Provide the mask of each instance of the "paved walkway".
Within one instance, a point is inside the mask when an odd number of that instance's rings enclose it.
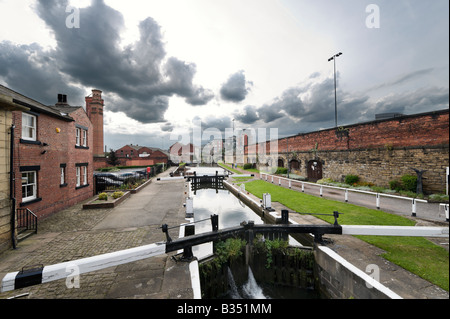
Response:
[[[10,250],[0,255],[0,281],[6,273],[18,271],[25,267],[40,265],[46,266],[163,241],[165,241],[165,236],[159,227],[163,224],[178,225],[185,222],[184,195],[185,184],[183,180],[164,182],[154,180],[137,194],[133,194],[116,208],[83,210],[81,203],[52,216],[39,224],[39,233],[20,242],[17,250]],[[188,263],[176,263],[170,258],[173,254],[166,254],[131,263],[80,275],[80,288],[67,289],[65,280],[61,280],[0,294],[0,298],[7,298],[23,294],[28,294],[22,298],[36,299],[57,298],[71,299],[148,298],[175,299],[179,298],[188,299],[193,297],[190,279]],[[178,234],[174,229],[171,238],[177,238]],[[170,171],[166,171],[158,176],[167,176]]]

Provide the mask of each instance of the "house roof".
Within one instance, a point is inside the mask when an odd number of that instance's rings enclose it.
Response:
[[[118,149],[119,150],[126,146],[127,146],[133,149],[138,151],[143,148],[145,148],[149,149],[153,152],[157,151],[161,152],[166,155],[169,156],[169,154],[168,152],[163,150],[159,148],[143,146],[139,145],[128,144]]]
[[[68,115],[68,112],[62,112],[57,108],[53,106],[47,106],[39,102],[28,97],[0,84],[0,93],[12,98],[14,103],[29,108],[33,112],[42,113],[50,116],[55,117],[64,121],[72,122],[74,119]]]

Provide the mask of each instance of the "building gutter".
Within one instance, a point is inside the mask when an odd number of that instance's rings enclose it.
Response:
[[[14,249],[16,249],[16,240],[15,236],[16,222],[15,224],[16,216],[16,199],[14,195],[15,186],[14,177],[14,134],[15,126],[16,125],[12,124],[11,129],[10,152],[10,188],[11,210],[11,240],[13,248]]]

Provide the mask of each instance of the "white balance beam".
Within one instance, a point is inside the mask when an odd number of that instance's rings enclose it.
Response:
[[[30,278],[28,278],[26,273],[22,275],[18,272],[9,273],[3,278],[1,286],[1,293],[18,289],[18,286],[22,287],[30,286],[36,284],[45,283],[66,278],[70,276],[91,272],[119,265],[144,259],[166,253],[166,247],[165,243],[158,243],[153,244],[129,249],[76,260],[48,266],[43,267],[41,275],[38,273],[33,275],[33,283],[29,285]]]
[[[418,237],[449,237],[449,227],[436,227],[414,226],[384,226],[362,225],[342,225],[342,235],[366,235],[389,236],[395,236]]]

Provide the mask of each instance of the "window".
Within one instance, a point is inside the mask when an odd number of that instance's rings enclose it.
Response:
[[[87,128],[79,126],[77,126],[76,129],[76,148],[88,148],[88,144],[87,146],[88,140],[88,132]]]
[[[33,200],[37,198],[37,176],[36,171],[31,171],[29,172],[22,172],[22,179],[21,177],[22,183],[22,202],[27,202]]]
[[[76,128],[76,146],[80,146],[81,130],[80,128]]]
[[[76,188],[80,188],[88,186],[88,165],[87,163],[83,163],[81,164],[76,164]]]
[[[82,146],[86,147],[87,145],[87,130],[83,130],[82,133],[83,133],[82,140]]]
[[[66,164],[61,164],[60,167],[60,187],[62,187],[67,186],[66,179]]]
[[[32,141],[36,141],[36,116],[26,113],[22,112],[22,139]]]
[[[63,167],[60,168],[61,172],[60,172],[61,174],[60,185],[63,185],[65,182],[65,168]]]
[[[82,179],[83,185],[87,185],[87,166],[83,166],[82,169]]]
[[[79,187],[81,186],[81,167],[76,167],[76,186]]]

